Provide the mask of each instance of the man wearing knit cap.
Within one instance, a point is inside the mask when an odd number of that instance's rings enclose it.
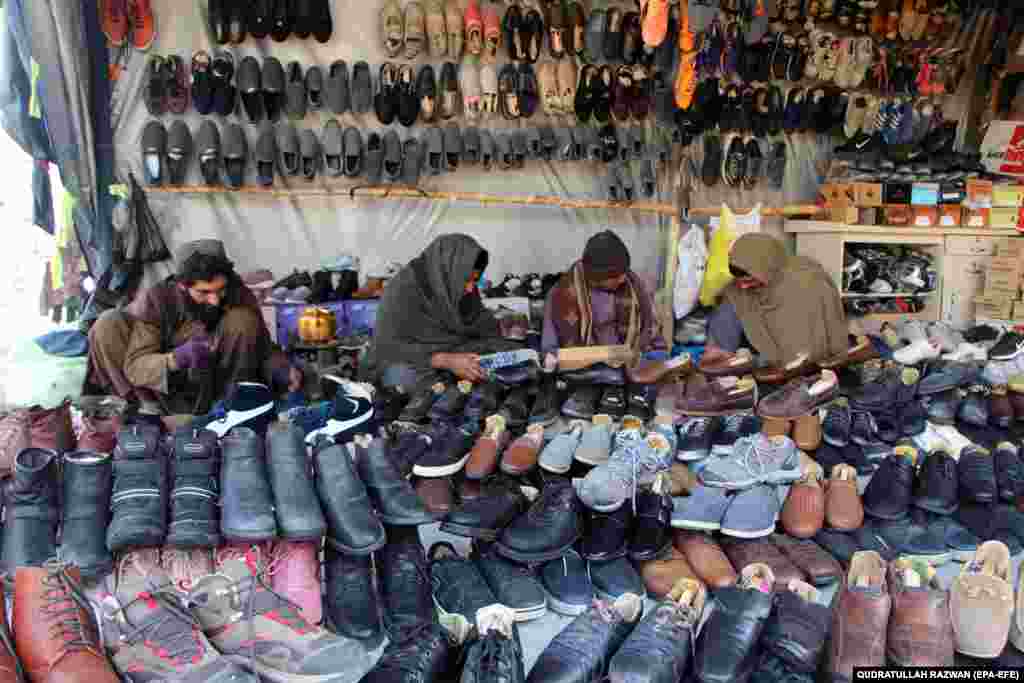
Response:
[[[224,396],[229,385],[242,381],[276,384],[280,390],[296,380],[284,354],[272,354],[272,344],[256,298],[242,283],[220,240],[206,239],[186,243],[176,253],[177,272],[162,282],[140,292],[129,306],[105,312],[89,331],[89,381],[98,388],[137,404],[141,412],[170,415],[206,413],[212,401]]]
[[[631,260],[627,247],[614,232],[607,230],[592,236],[586,244],[582,258],[573,265],[549,294],[546,304],[541,348],[544,353],[556,352],[558,348],[603,345],[627,345],[639,352],[666,351],[665,343],[658,331],[652,296],[638,276],[630,270]]]

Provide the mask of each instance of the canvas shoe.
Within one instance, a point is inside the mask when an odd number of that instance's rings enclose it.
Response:
[[[586,422],[579,420],[573,420],[569,426],[569,430],[557,436],[546,445],[540,455],[538,463],[541,469],[557,474],[566,474],[571,467],[575,453],[580,444],[584,430],[587,426]]]
[[[724,489],[698,485],[690,491],[690,496],[673,497],[673,510],[671,518],[671,524],[672,528],[711,531],[720,530],[723,517],[732,499],[726,493]]]
[[[643,440],[631,443],[617,451],[603,464],[593,469],[583,479],[573,481],[580,500],[588,508],[601,512],[615,511],[631,496],[635,494],[638,487],[652,484],[659,473],[668,471],[672,460],[671,446],[662,434],[651,433]]]
[[[191,423],[192,427],[210,429],[221,439],[233,428],[241,426],[247,427],[261,435],[265,434],[268,426],[275,419],[273,394],[266,385],[250,382],[238,382],[229,389],[228,396],[224,402],[220,403],[207,415],[195,418]]]
[[[700,478],[705,485],[731,489],[744,489],[759,483],[778,484],[791,483],[799,479],[801,472],[799,452],[792,440],[785,436],[768,437],[759,433],[752,436],[739,439],[732,453],[728,456],[714,459],[701,470]]]
[[[740,492],[732,497],[721,521],[720,533],[739,538],[761,538],[772,534],[781,511],[781,507],[773,487],[765,485],[757,485]]]

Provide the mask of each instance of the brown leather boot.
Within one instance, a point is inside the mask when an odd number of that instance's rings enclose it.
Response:
[[[24,672],[15,650],[13,640],[7,622],[3,591],[0,591],[0,683],[17,683],[24,680]]]
[[[20,567],[15,576],[15,603],[13,614],[16,648],[22,659],[30,683],[119,683],[119,679],[101,650],[87,599],[81,592],[79,569],[50,560],[44,567]]]
[[[68,452],[76,448],[76,439],[71,420],[70,399],[51,409],[46,409],[36,405],[28,410],[31,422],[31,446],[38,448],[47,448],[62,453]]]

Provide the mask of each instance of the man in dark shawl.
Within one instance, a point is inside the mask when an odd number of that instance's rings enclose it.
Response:
[[[402,386],[411,392],[433,384],[445,370],[461,379],[476,382],[486,379],[478,359],[481,354],[513,349],[518,345],[501,338],[498,321],[492,312],[484,307],[477,284],[488,263],[488,253],[473,238],[463,234],[446,234],[438,237],[417,257],[404,267],[387,285],[378,308],[375,333],[364,364],[366,379],[389,387]]]

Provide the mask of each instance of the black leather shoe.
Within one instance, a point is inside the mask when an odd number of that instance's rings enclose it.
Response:
[[[398,421],[416,424],[421,423],[426,421],[429,412],[434,403],[445,390],[445,385],[438,384],[414,393],[398,417]]]
[[[460,683],[521,683],[525,679],[522,648],[514,614],[505,606],[498,605],[491,607],[484,619],[483,631],[478,632],[478,638],[467,647]]]
[[[638,595],[626,595],[613,602],[598,600],[585,612],[575,619],[552,640],[538,658],[527,678],[527,683],[587,683],[604,680],[609,660],[629,636],[639,622],[643,612],[643,601]]]
[[[171,515],[166,545],[183,548],[198,547],[215,548],[221,544],[220,521],[220,487],[219,474],[221,461],[216,434],[209,430],[199,430],[187,426],[177,429],[174,436],[173,475],[170,498],[171,504]]]
[[[964,448],[960,454],[958,465],[959,494],[962,499],[969,501],[988,504],[996,502],[998,498],[998,488],[996,480],[995,463],[992,453],[979,447],[972,445]]]
[[[25,448],[14,457],[13,477],[6,494],[6,516],[3,543],[3,563],[9,575],[13,575],[18,566],[39,566],[56,555],[56,536],[60,517],[59,508],[59,478],[58,471],[59,455],[53,450],[36,448]]]
[[[660,486],[657,482],[653,488],[639,491],[636,496],[636,516],[633,522],[629,544],[629,557],[636,561],[650,560],[659,556],[671,543],[671,518],[673,510],[672,498],[667,491],[663,493],[654,491]]]
[[[465,501],[457,508],[448,513],[441,525],[441,530],[456,535],[477,538],[488,541],[494,541],[500,532],[526,509],[528,501],[514,481],[499,479],[497,484],[489,485],[483,494],[477,499]]]
[[[487,382],[475,385],[463,410],[463,418],[466,423],[481,424],[489,416],[497,412],[499,407],[502,389],[497,384]]]
[[[516,387],[507,396],[499,412],[506,418],[506,426],[513,431],[519,430],[527,426],[532,407],[532,398],[528,387]]]
[[[552,482],[547,485],[528,510],[503,530],[496,545],[497,552],[510,559],[521,562],[541,562],[558,558],[578,539],[581,531],[580,506],[572,485],[567,482]]]
[[[420,543],[417,529],[405,527],[398,528],[390,527],[388,531],[389,541],[377,555],[381,595],[384,608],[384,622],[391,638],[395,639],[401,633],[423,624],[436,622],[429,571],[423,549]]]
[[[272,0],[252,0],[249,4],[247,22],[248,32],[256,39],[261,40],[266,38],[270,32],[272,20]]]
[[[338,552],[327,546],[325,563],[326,585],[324,604],[326,613],[334,630],[342,635],[359,640],[372,641],[379,639],[382,634],[379,603],[373,580],[369,556],[356,556]]]
[[[625,556],[627,552],[628,535],[632,524],[632,506],[624,505],[612,512],[601,512],[585,509],[585,530],[579,552],[585,559],[595,561],[607,561]]]
[[[357,555],[367,555],[383,547],[386,541],[384,528],[374,512],[365,486],[358,476],[346,447],[323,440],[314,449],[314,466],[317,491],[328,526],[327,543],[339,551]]]
[[[256,542],[270,540],[277,536],[277,528],[273,505],[273,497],[267,472],[264,440],[248,427],[235,427],[222,441],[221,489],[222,493],[221,530],[226,540],[234,542]]]
[[[437,542],[431,546],[427,554],[433,597],[438,608],[449,614],[462,614],[471,624],[475,621],[477,610],[497,602],[497,599],[475,563],[459,555],[453,546],[447,542]]]
[[[999,499],[1003,502],[1012,503],[1024,493],[1024,465],[1021,461],[1017,447],[1009,442],[1000,442],[996,447],[993,455],[995,467]]]
[[[223,45],[228,42],[228,21],[227,4],[231,0],[210,0],[208,6],[208,17],[211,33],[216,43]]]
[[[535,382],[539,375],[539,370],[536,363],[531,361],[526,363],[495,369],[492,373],[494,380],[506,388],[514,387]]]
[[[360,683],[442,683],[452,671],[454,657],[449,635],[445,629],[439,625],[427,622],[392,639],[382,654],[375,667],[361,679]]]
[[[113,553],[132,547],[150,547],[163,545],[167,532],[168,474],[166,465],[167,459],[162,446],[160,428],[154,425],[136,424],[119,430],[118,443],[113,455],[113,484],[111,498],[111,521],[107,529],[107,547]]]
[[[584,369],[561,373],[563,378],[567,381],[576,384],[591,384],[617,386],[621,386],[625,384],[625,374],[622,368],[613,368],[603,363],[599,363]]]
[[[609,665],[608,679],[612,681],[642,681],[646,683],[676,683],[682,680],[688,666],[696,641],[696,630],[700,621],[707,592],[701,588],[691,605],[683,606],[673,600],[666,600],[658,604],[638,625],[615,654]]]
[[[957,462],[945,451],[934,451],[927,456],[919,469],[914,489],[914,498],[913,502],[915,506],[936,514],[949,515],[956,511],[958,504],[958,481]]]
[[[557,380],[554,373],[542,373],[539,388],[528,422],[533,424],[552,425],[557,419],[561,405]]]
[[[78,567],[84,578],[95,578],[110,572],[113,567],[113,558],[105,544],[105,531],[110,518],[110,498],[112,487],[112,462],[110,454],[91,451],[74,451],[65,455],[63,465],[63,506],[61,518],[62,538],[60,554],[62,560]]]
[[[386,442],[381,438],[372,439],[366,435],[355,438],[355,459],[358,475],[366,487],[367,491],[381,521],[391,525],[402,526],[413,526],[430,523],[437,519],[425,506],[413,488],[409,480],[402,477],[390,459]]]
[[[318,541],[326,532],[326,522],[317,497],[303,432],[297,425],[279,422],[268,429],[267,440],[267,469],[273,495],[275,513],[281,539],[297,541]]]
[[[785,590],[776,595],[774,608],[766,624],[761,640],[762,646],[781,659],[796,671],[810,673],[816,670],[830,630],[832,614],[829,606],[808,600],[792,590]]]
[[[493,592],[497,602],[513,610],[517,621],[526,621],[543,616],[547,609],[545,593],[538,580],[529,566],[511,561],[497,554],[489,543],[474,543],[472,553],[470,557]]]
[[[468,401],[473,385],[467,381],[461,381],[448,387],[435,401],[428,412],[428,417],[433,421],[450,420],[460,415]]]
[[[247,33],[247,4],[246,0],[225,0],[228,36],[230,42],[236,45],[241,44],[245,40]]]
[[[702,683],[729,683],[735,680],[745,680],[756,664],[756,646],[772,609],[773,597],[771,592],[763,592],[750,585],[747,579],[752,568],[758,568],[770,576],[772,572],[764,565],[753,564],[748,566],[739,585],[717,589],[715,593],[715,602],[711,616],[704,624],[697,646],[695,665],[695,674]],[[766,582],[770,585],[775,581],[772,577]]]
[[[892,521],[904,519],[909,513],[909,506],[912,499],[915,474],[915,467],[908,454],[899,453],[899,446],[893,453],[884,459],[872,477],[863,495],[863,503],[865,511],[875,518]]]

